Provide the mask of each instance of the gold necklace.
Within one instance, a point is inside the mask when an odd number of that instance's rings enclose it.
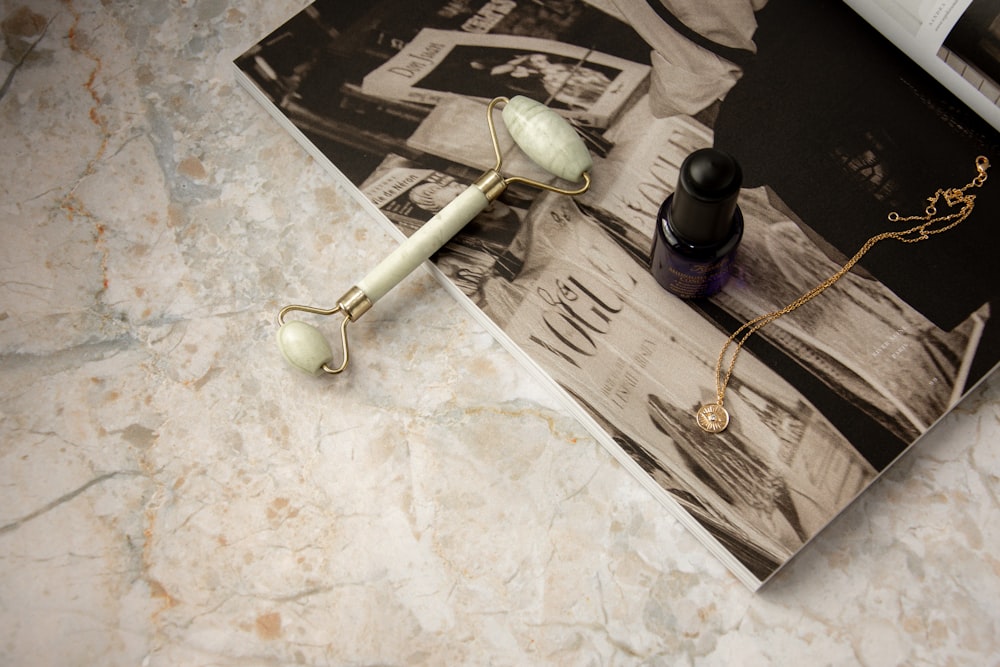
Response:
[[[985,156],[978,156],[975,164],[977,173],[973,180],[961,188],[938,189],[929,199],[924,214],[904,217],[895,212],[889,213],[888,220],[895,223],[920,222],[909,229],[883,232],[872,237],[835,273],[783,308],[754,318],[740,326],[728,339],[722,347],[715,366],[716,390],[716,401],[702,406],[697,413],[697,423],[704,430],[711,433],[720,433],[729,425],[730,417],[724,406],[725,393],[744,343],[756,332],[768,324],[805,304],[834,284],[850,271],[873,246],[886,239],[894,239],[904,243],[916,243],[956,227],[970,215],[974,207],[975,195],[967,192],[970,188],[979,188],[985,183],[990,162]],[[938,216],[936,205],[942,196],[950,210],[961,203],[961,208],[954,212]],[[724,375],[722,371],[726,353],[735,342],[735,347]]]

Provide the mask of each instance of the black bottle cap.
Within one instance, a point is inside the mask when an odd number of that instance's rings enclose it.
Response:
[[[694,245],[710,245],[724,242],[731,233],[737,200],[742,182],[742,170],[733,156],[713,148],[704,148],[691,153],[681,165],[677,188],[673,196],[669,218],[669,224],[677,236]]]

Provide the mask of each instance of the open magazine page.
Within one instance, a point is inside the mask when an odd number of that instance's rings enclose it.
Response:
[[[1000,5],[990,0],[844,0],[850,6],[923,68],[942,83],[995,127],[1000,129]]]
[[[393,58],[364,78],[362,90],[366,94],[433,105],[456,95],[487,100],[500,96],[511,97],[523,95],[539,101],[571,118],[590,125],[606,127],[646,78],[648,67],[589,49],[536,38],[473,34],[451,31],[424,29]]]
[[[971,219],[923,244],[879,244],[851,273],[806,306],[770,324],[747,341],[725,397],[734,421],[722,435],[702,432],[694,419],[696,407],[715,396],[714,369],[723,343],[744,321],[787,304],[833,273],[870,237],[889,228],[888,212],[919,213],[936,189],[968,183],[977,154],[1000,165],[1000,135],[838,0],[726,0],[604,0],[603,9],[579,0],[513,3],[496,0],[383,0],[365,10],[344,0],[319,0],[236,60],[242,83],[335,174],[351,182],[366,206],[403,235],[411,234],[495,162],[485,117],[486,99],[528,85],[575,125],[594,157],[591,191],[574,199],[515,185],[432,258],[441,275],[476,316],[526,364],[549,381],[598,439],[752,589],[768,580],[1000,361],[1000,265],[994,259],[992,220],[1000,218],[1000,196],[983,187]],[[711,145],[736,155],[745,172],[740,201],[746,225],[732,280],[713,298],[684,301],[662,290],[649,271],[649,252],[659,206],[674,190],[681,162],[690,152]],[[518,153],[498,122],[505,173],[552,180]],[[488,70],[466,67],[484,54],[503,54]],[[636,77],[620,90],[606,67]],[[593,63],[606,81],[583,71]]]

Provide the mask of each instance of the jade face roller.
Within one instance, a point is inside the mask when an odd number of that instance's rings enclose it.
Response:
[[[338,374],[346,368],[349,358],[347,326],[366,312],[384,295],[441,247],[463,227],[503,193],[509,184],[517,182],[541,189],[567,195],[578,195],[589,189],[592,160],[581,138],[563,118],[543,104],[522,96],[510,98],[497,97],[487,106],[487,120],[496,158],[496,164],[440,211],[341,297],[330,310],[301,305],[286,305],[278,314],[278,344],[285,359],[294,367],[311,374],[325,373]],[[493,109],[501,104],[504,124],[517,145],[534,162],[559,178],[572,183],[583,182],[577,189],[564,189],[524,177],[501,175],[502,157],[493,117]],[[332,366],[334,356],[331,346],[317,328],[300,320],[286,320],[286,316],[294,310],[324,316],[341,314],[343,318],[340,326],[342,358],[340,365]]]

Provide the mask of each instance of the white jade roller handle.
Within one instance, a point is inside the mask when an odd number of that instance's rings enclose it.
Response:
[[[480,188],[472,184],[421,227],[357,283],[357,287],[374,304],[403,279],[438,250],[472,219],[489,205],[490,201]]]

